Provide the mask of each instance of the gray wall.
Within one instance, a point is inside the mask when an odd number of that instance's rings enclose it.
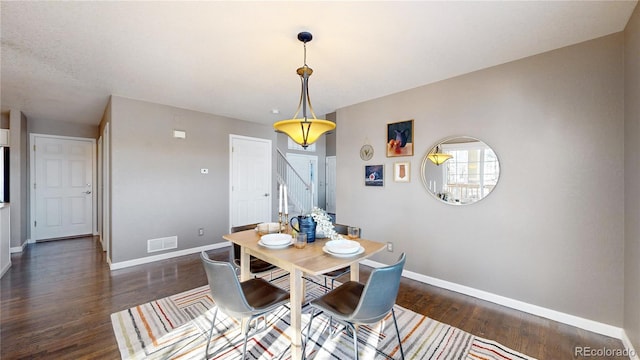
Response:
[[[625,40],[625,259],[625,287],[624,328],[635,349],[640,351],[640,220],[640,167],[640,30],[640,7],[637,6],[624,32]]]
[[[113,96],[111,100],[111,161],[112,197],[111,210],[112,262],[116,263],[162,253],[147,253],[147,239],[178,235],[179,250],[209,245],[223,241],[221,236],[229,232],[229,134],[271,139],[275,154],[276,134],[270,125],[263,125],[162,105]],[[171,132],[175,129],[186,131],[186,140],[174,139]],[[200,174],[200,168],[209,168],[209,175]],[[198,230],[205,227],[205,236],[198,236]]]
[[[406,268],[411,271],[532,304],[619,327],[623,326],[624,186],[623,172],[624,108],[623,34],[619,33],[610,36],[487,69],[338,110],[337,155],[337,222],[359,225],[372,240],[395,242],[395,252],[378,254],[374,260],[389,264],[402,252],[408,252]],[[419,170],[422,158],[439,139],[457,135],[469,135],[484,141],[495,150],[501,162],[501,176],[498,186],[488,198],[473,205],[457,207],[441,203],[428,194],[420,181]],[[414,157],[385,158],[386,123],[415,118]],[[358,139],[368,137],[375,150],[374,158],[367,164],[385,164],[385,186],[380,188],[364,187],[363,182],[364,164],[357,153],[363,141],[353,141],[355,133]],[[395,161],[411,161],[411,183],[393,183],[392,166]]]
[[[325,140],[326,148],[326,156],[336,156],[336,132],[339,131],[339,125],[337,125],[335,130],[329,133],[324,136]],[[331,121],[336,122],[336,113],[334,112],[326,115],[326,119]]]
[[[27,125],[27,118],[21,111],[11,109],[10,114],[10,200],[11,247],[19,247],[23,245],[29,237],[30,228],[29,225],[29,203],[28,199],[29,185],[28,173],[29,161]]]

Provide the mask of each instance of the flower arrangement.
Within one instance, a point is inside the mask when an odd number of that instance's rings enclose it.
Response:
[[[317,207],[313,207],[310,215],[316,223],[316,228],[317,232],[323,233],[325,237],[329,238],[333,240],[343,239],[343,237],[335,231],[331,218],[324,210]]]

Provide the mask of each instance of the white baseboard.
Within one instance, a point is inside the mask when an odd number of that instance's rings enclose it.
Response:
[[[640,360],[639,354],[636,351],[631,341],[628,337],[625,331],[623,331],[621,340],[625,348],[628,352],[630,360]]]
[[[563,323],[596,333],[623,340],[626,335],[622,328],[591,320],[572,315],[498,295],[466,286],[404,270],[403,275],[404,277],[442,288],[484,300],[514,309]],[[362,264],[376,268],[387,265],[370,260],[363,260]]]
[[[204,251],[212,250],[230,246],[230,242],[224,241],[226,242],[217,243],[209,245],[193,248],[171,252],[166,253],[132,260],[114,263],[110,263],[110,270],[115,270],[133,266],[145,264],[157,261],[164,260],[176,257],[198,253]]]
[[[10,269],[11,265],[11,264],[10,260],[0,271],[0,278],[2,278],[6,272]]]
[[[10,253],[18,253],[23,252],[29,242],[29,240],[26,240],[21,246],[15,247],[11,247],[10,249]]]

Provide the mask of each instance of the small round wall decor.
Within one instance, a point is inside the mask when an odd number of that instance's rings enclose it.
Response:
[[[369,144],[366,144],[362,146],[360,150],[360,156],[362,160],[367,161],[371,159],[373,157],[374,151],[373,147]]]

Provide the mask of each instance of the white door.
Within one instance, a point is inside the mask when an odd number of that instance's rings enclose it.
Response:
[[[318,188],[317,169],[318,157],[313,155],[305,155],[301,154],[287,153],[286,156],[287,160],[305,182],[312,185],[313,193],[313,202],[312,206],[317,206],[318,202],[318,193],[316,189]],[[312,209],[301,209],[309,212]]]
[[[32,172],[31,176],[32,184],[31,234],[32,240],[36,240],[88,235],[93,233],[94,218],[93,207],[94,200],[93,187],[93,177],[95,153],[95,140],[91,139],[68,138],[40,135],[32,135]]]
[[[329,213],[336,213],[336,156],[330,156],[326,158],[326,170],[325,174],[326,178],[325,182],[326,184],[325,194],[326,200],[326,211]]]
[[[270,140],[230,135],[230,186],[230,227],[262,222],[271,221],[272,198],[271,193],[272,185],[272,152]]]

